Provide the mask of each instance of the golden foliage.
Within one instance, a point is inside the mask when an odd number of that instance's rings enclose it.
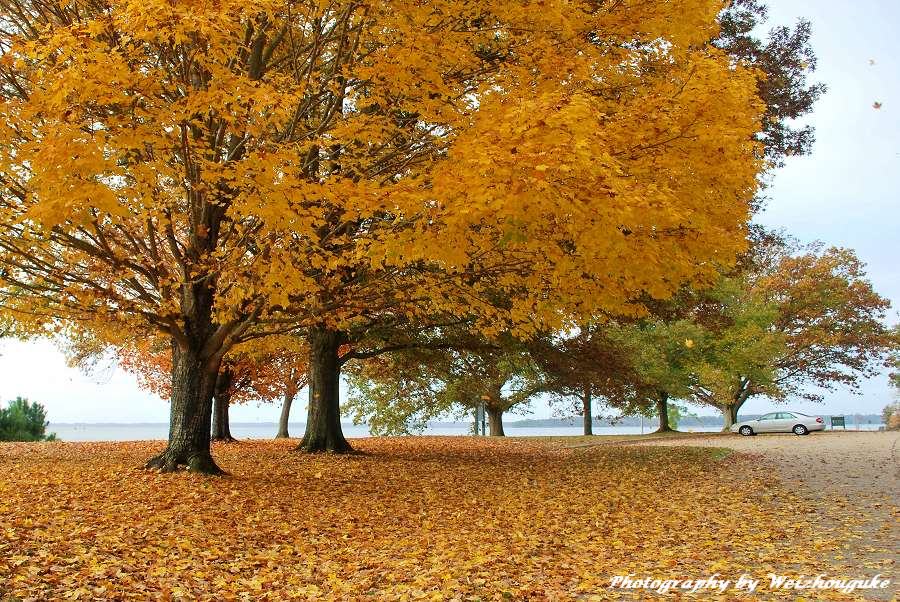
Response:
[[[841,538],[817,523],[814,529],[795,529],[798,522],[815,520],[815,507],[773,484],[771,474],[745,456],[717,459],[716,450],[595,446],[569,449],[526,440],[494,441],[465,438],[365,439],[354,444],[365,455],[317,456],[289,453],[290,442],[253,442],[218,447],[216,455],[232,477],[203,480],[185,473],[161,474],[133,469],[159,445],[151,442],[108,443],[3,444],[0,448],[0,592],[27,599],[354,600],[501,600],[608,599],[627,594],[606,588],[612,575],[631,573],[686,578],[716,572],[727,578],[773,572],[816,574],[830,569],[821,561],[840,546]],[[791,600],[797,591],[775,593]]]
[[[0,275],[14,292],[5,301],[20,317],[125,323],[132,328],[163,330],[187,346],[192,322],[219,327],[210,350],[231,346],[261,320],[284,316],[303,325],[322,322],[346,330],[383,312],[404,318],[443,313],[480,316],[483,330],[559,322],[572,312],[586,316],[597,310],[634,313],[628,302],[644,293],[665,297],[685,281],[708,276],[743,247],[747,208],[756,184],[760,103],[756,96],[756,74],[712,47],[720,1],[590,3],[577,0],[534,2],[337,2],[116,0],[110,3],[15,0],[3,6],[0,108],[0,260],[7,268]],[[511,307],[497,308],[496,295],[508,296]]]

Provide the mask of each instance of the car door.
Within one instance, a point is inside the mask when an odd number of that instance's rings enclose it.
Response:
[[[797,417],[793,414],[789,412],[778,412],[773,431],[778,432],[790,432],[794,425],[798,423]]]
[[[754,429],[755,432],[773,432],[776,427],[777,413],[772,413],[761,416],[757,421],[757,425]]]

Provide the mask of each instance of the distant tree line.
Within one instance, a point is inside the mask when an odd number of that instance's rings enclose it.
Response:
[[[772,233],[757,231],[757,239],[738,265],[705,289],[685,288],[668,301],[655,303],[648,314],[629,320],[610,316],[572,331],[541,333],[525,344],[510,336],[491,339],[467,337],[456,330],[411,333],[409,347],[351,367],[348,371],[351,394],[347,407],[357,422],[368,422],[375,433],[397,434],[421,431],[427,421],[451,411],[463,416],[482,403],[489,415],[492,435],[503,435],[502,414],[524,410],[536,399],[546,395],[565,412],[573,411],[584,416],[584,433],[589,435],[597,408],[603,405],[615,414],[656,416],[662,431],[671,430],[685,409],[673,404],[679,399],[721,410],[727,431],[748,399],[761,396],[783,403],[793,399],[821,402],[824,392],[842,386],[854,392],[862,379],[882,371],[897,346],[897,333],[885,325],[889,302],[874,291],[853,251],[814,245],[805,248]]]

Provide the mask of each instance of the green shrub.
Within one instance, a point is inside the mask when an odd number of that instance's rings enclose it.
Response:
[[[45,430],[48,424],[44,407],[38,403],[32,403],[18,396],[14,401],[10,402],[6,408],[0,408],[0,441],[43,441],[55,440],[55,434],[45,435]]]

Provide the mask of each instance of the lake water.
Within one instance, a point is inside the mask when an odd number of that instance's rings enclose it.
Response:
[[[165,440],[168,435],[168,424],[163,423],[145,424],[51,424],[47,428],[47,433],[54,432],[58,439],[66,441],[100,441]],[[277,423],[232,423],[230,427],[233,437],[240,439],[272,439],[277,431]],[[508,426],[505,429],[508,436],[575,436],[583,434],[580,426],[564,427],[514,427]],[[449,436],[466,436],[471,434],[469,425],[432,425],[425,430],[424,435]],[[595,434],[641,434],[640,427],[594,427]],[[350,438],[358,438],[372,436],[365,425],[343,424],[344,436]],[[305,429],[305,423],[290,423],[288,432],[294,437],[301,437]],[[650,432],[655,429],[655,425],[645,427],[644,432]],[[697,430],[718,431],[717,427]]]
[[[138,424],[50,424],[47,428],[48,433],[56,433],[57,438],[64,441],[119,441],[142,440],[165,440],[168,435],[168,423]],[[579,425],[557,427],[517,427],[508,424],[505,429],[507,436],[577,436],[583,434]],[[231,423],[231,434],[238,439],[264,439],[273,438],[278,429],[276,423]],[[424,435],[451,436],[465,436],[471,434],[469,426],[462,424],[441,424],[429,426]],[[593,431],[597,435],[641,434],[640,426],[595,426]],[[356,438],[372,436],[365,425],[343,424],[344,435],[349,438]],[[301,437],[305,429],[305,423],[291,423],[288,428],[292,437]],[[708,427],[699,426],[683,429],[688,432],[717,432],[722,428],[715,426]],[[880,425],[870,424],[862,424],[860,430],[877,430]],[[647,425],[642,432],[649,433],[655,429],[655,425]],[[856,430],[854,426],[850,426],[847,430]]]

